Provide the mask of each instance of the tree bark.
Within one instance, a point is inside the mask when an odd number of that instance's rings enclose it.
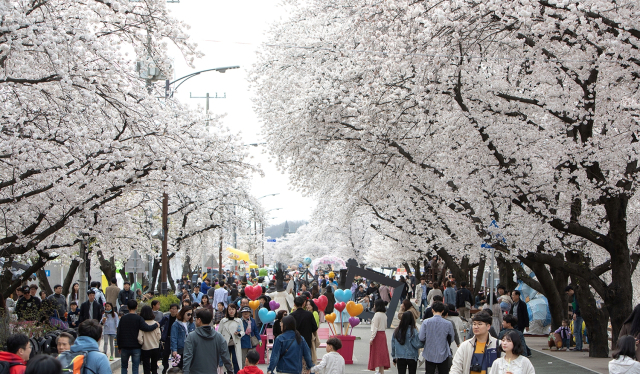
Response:
[[[155,295],[155,286],[157,282],[160,268],[160,262],[155,257],[152,269],[152,281],[150,285],[150,292]]]
[[[11,260],[5,261],[4,268],[4,272],[2,278],[2,287],[3,293],[2,297],[6,299],[8,297],[15,291],[15,289],[27,281],[30,276],[35,273],[40,269],[44,267],[47,262],[52,259],[46,253],[40,252],[38,258],[17,280],[12,280],[13,275],[11,272]]]
[[[62,293],[66,298],[69,294],[70,289],[74,278],[78,267],[80,263],[76,258],[74,258],[71,263],[69,267],[69,269],[64,279]]]
[[[402,264],[405,269],[407,273],[411,273],[411,269],[409,263],[405,261],[405,262],[402,263]]]
[[[448,269],[450,269],[452,274],[456,280],[456,282],[458,285],[463,281],[468,282],[469,265],[469,260],[466,256],[459,262],[454,258],[445,250],[442,248],[437,251],[438,255],[442,258],[444,263]],[[457,264],[460,263],[460,265]]]
[[[420,260],[419,259],[414,262],[414,275],[416,278],[418,284],[420,279],[421,279]]]
[[[478,265],[478,268],[475,281],[474,290],[474,296],[478,294],[481,288],[486,259],[482,257]]]
[[[499,283],[504,286],[508,292],[513,290],[517,287],[517,283],[514,280],[514,268],[520,264],[513,264],[505,259],[500,255],[496,255],[496,261],[499,271]]]
[[[604,358],[609,357],[609,344],[608,329],[609,313],[606,308],[598,308],[594,296],[590,290],[587,281],[580,277],[576,277],[577,285],[575,292],[580,307],[581,315],[585,322],[587,329],[587,334],[589,341],[589,357],[595,357]]]
[[[97,256],[100,264],[100,268],[109,283],[116,275],[117,270],[115,265],[115,261],[114,257],[109,258],[109,260],[105,259],[103,255],[102,251],[98,251]]]
[[[36,275],[38,279],[39,289],[44,290],[47,295],[48,296],[54,293],[53,292],[53,291],[47,277],[45,272],[44,267],[43,267],[36,271]]]

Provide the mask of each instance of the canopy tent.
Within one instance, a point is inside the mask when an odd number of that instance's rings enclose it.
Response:
[[[231,247],[228,247],[226,250],[230,253],[229,258],[240,261],[250,262],[250,257],[248,253]]]
[[[325,267],[329,267],[333,270],[338,270],[346,268],[346,264],[344,260],[338,257],[334,256],[327,255],[322,257],[315,259],[311,262],[309,269],[314,275],[317,269],[321,266]]]

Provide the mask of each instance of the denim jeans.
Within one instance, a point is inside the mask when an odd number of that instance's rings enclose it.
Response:
[[[132,374],[139,374],[139,368],[141,360],[141,349],[121,349],[121,374],[127,374],[129,358],[131,357],[132,365]]]
[[[583,348],[583,341],[582,328],[583,320],[581,316],[576,316],[576,318],[574,321],[574,334],[576,346],[575,345],[576,350],[580,350],[580,352]]]

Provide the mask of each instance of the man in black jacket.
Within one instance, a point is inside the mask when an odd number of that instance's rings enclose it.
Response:
[[[79,319],[78,324],[79,324],[88,319],[92,319],[100,322],[104,309],[102,305],[95,299],[95,292],[93,289],[87,290],[88,300],[82,304],[80,308]]]
[[[169,312],[170,313],[166,313],[160,322],[160,326],[162,330],[161,337],[161,351],[163,367],[162,374],[166,374],[166,373],[169,368],[169,358],[171,354],[170,347],[171,329],[173,324],[176,320],[178,314],[179,308],[179,304],[171,304]]]
[[[294,299],[294,305],[297,309],[290,315],[295,318],[296,322],[296,328],[300,334],[306,341],[309,347],[312,348],[312,338],[313,332],[317,331],[318,327],[316,323],[314,315],[311,312],[304,310],[303,306],[307,300],[303,297],[299,296]]]
[[[154,330],[159,327],[158,323],[151,325],[147,324],[143,318],[136,313],[138,302],[134,299],[128,301],[128,305],[129,312],[120,319],[117,331],[118,350],[121,355],[121,374],[127,374],[129,357],[131,357],[132,363],[132,374],[138,374],[141,357],[141,345],[138,341],[138,335],[139,331],[149,332]]]
[[[135,300],[135,295],[134,291],[130,289],[130,282],[126,281],[124,283],[124,289],[119,292],[117,300],[118,306],[120,308],[123,306],[127,306],[129,301],[131,300]]]
[[[470,291],[467,288],[467,282],[462,280],[461,284],[461,288],[456,292],[456,306],[461,317],[465,318],[466,320],[470,320],[470,308],[474,303],[474,301]],[[466,303],[470,306],[468,308]]]
[[[15,311],[19,320],[32,321],[38,320],[40,318],[39,313],[41,303],[39,299],[32,296],[31,297],[29,285],[22,286],[23,295],[18,301],[15,308]]]
[[[512,293],[512,297],[513,303],[510,310],[510,314],[517,318],[517,326],[513,326],[518,330],[524,333],[529,327],[529,316],[527,307],[525,302],[520,299],[521,293],[519,290],[514,290]]]

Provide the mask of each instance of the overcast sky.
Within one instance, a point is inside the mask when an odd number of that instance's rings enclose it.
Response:
[[[261,42],[266,40],[265,32],[272,23],[287,16],[287,9],[280,5],[280,0],[223,1],[215,0],[181,0],[180,3],[172,3],[166,4],[175,17],[191,25],[190,33],[192,41],[197,43],[200,51],[206,55],[195,62],[195,69],[189,68],[182,57],[175,50],[175,79],[196,71],[219,67],[239,65],[240,69],[227,71],[224,75],[217,72],[208,72],[193,78],[183,84],[174,96],[196,109],[199,104],[204,112],[206,99],[191,99],[190,96],[205,97],[207,92],[212,96],[224,96],[226,92],[226,99],[210,99],[210,113],[226,114],[224,121],[226,126],[241,133],[245,143],[261,143],[260,124],[253,110],[247,79],[247,72],[255,62],[256,52]],[[261,146],[257,148],[251,146],[252,163],[259,164],[264,172],[265,176],[253,175],[252,192],[257,197],[269,194],[280,193],[274,197],[267,197],[261,200],[266,209],[283,208],[269,212],[272,224],[287,220],[308,219],[315,205],[315,201],[291,190],[288,183],[288,177],[277,170],[274,164],[270,163],[265,148]]]

